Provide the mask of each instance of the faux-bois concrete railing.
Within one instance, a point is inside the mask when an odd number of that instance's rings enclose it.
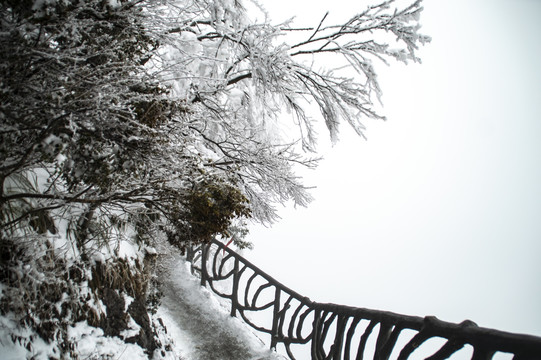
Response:
[[[511,333],[479,327],[469,319],[459,324],[442,321],[430,316],[424,318],[397,314],[389,312],[314,302],[283,285],[219,241],[215,240],[208,244],[193,247],[187,251],[187,260],[191,262],[192,271],[199,274],[203,286],[208,285],[214,293],[231,301],[231,316],[239,316],[253,328],[270,335],[272,349],[282,344],[290,358],[295,359],[294,355],[302,345],[309,346],[311,358],[315,360],[332,359],[366,359],[370,354],[374,360],[386,360],[392,357],[401,360],[407,359],[416,351],[425,351],[426,359],[433,360],[446,359],[454,354],[471,352],[471,360],[487,360],[499,353],[507,353],[514,360],[541,360],[541,337]],[[267,324],[256,324],[255,315],[265,311],[272,315],[264,319],[273,319]]]

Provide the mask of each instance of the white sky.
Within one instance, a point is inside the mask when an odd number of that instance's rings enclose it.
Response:
[[[383,91],[384,113],[389,120],[383,123],[366,121],[368,141],[359,140],[344,125],[339,144],[332,148],[322,133],[321,149],[326,159],[319,168],[305,176],[306,184],[318,186],[312,193],[316,199],[308,209],[285,208],[280,213],[283,219],[271,228],[253,226],[249,238],[256,248],[245,255],[274,277],[313,300],[386,310],[420,316],[435,315],[442,320],[458,322],[468,318],[485,327],[541,335],[541,161],[541,40],[541,0],[424,0],[425,10],[421,16],[422,32],[433,37],[433,41],[420,52],[424,64],[382,66],[378,68]],[[308,24],[316,24],[326,11],[347,16],[364,8],[368,2],[336,0],[329,2],[271,0],[262,2],[276,21],[298,15],[298,20],[311,19]]]

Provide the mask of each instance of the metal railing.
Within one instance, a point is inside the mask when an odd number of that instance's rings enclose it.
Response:
[[[435,339],[430,345],[432,352],[425,358],[431,360],[446,359],[460,351],[471,351],[471,360],[488,360],[500,352],[513,354],[512,360],[541,360],[541,337],[511,333],[479,327],[471,321],[467,320],[459,324],[445,322],[433,317],[421,317],[402,315],[390,312],[315,302],[288,288],[215,239],[211,243],[188,249],[187,260],[191,262],[192,272],[199,274],[203,286],[208,285],[215,294],[231,301],[231,315],[240,317],[253,328],[271,336],[271,349],[283,344],[288,357],[295,359],[294,354],[300,345],[309,345],[311,358],[315,360],[330,359],[366,359],[371,353],[374,360],[386,360],[392,357],[401,360],[408,359],[414,351]],[[256,324],[252,314],[268,312],[267,319],[273,319],[267,324]]]

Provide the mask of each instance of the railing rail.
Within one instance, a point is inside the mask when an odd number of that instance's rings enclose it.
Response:
[[[398,360],[408,359],[412,353],[432,339],[440,339],[439,345],[432,344],[432,354],[425,358],[431,360],[447,359],[469,345],[472,349],[471,360],[489,360],[498,352],[513,354],[512,360],[541,360],[541,337],[506,332],[479,327],[469,319],[459,324],[446,322],[430,316],[422,317],[403,315],[390,312],[332,304],[314,302],[283,285],[234,251],[216,240],[207,244],[189,248],[186,259],[191,262],[192,272],[199,274],[203,286],[208,285],[215,294],[231,301],[231,315],[240,317],[254,329],[269,334],[271,338],[271,349],[281,344],[290,358],[295,359],[293,346],[310,344],[311,358],[315,360],[332,359],[363,359],[371,351],[375,360],[388,360],[392,355]],[[258,324],[248,315],[266,311],[272,314],[272,324]]]

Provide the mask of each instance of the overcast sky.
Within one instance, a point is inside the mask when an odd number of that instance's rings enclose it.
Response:
[[[317,186],[312,193],[316,199],[307,209],[290,207],[280,210],[282,220],[269,229],[253,225],[249,238],[256,248],[245,255],[271,275],[312,300],[379,309],[420,316],[434,315],[443,320],[457,322],[470,318],[485,327],[541,335],[541,47],[541,0],[424,0],[425,10],[421,18],[422,32],[433,37],[433,41],[421,51],[422,65],[378,66],[387,122],[366,121],[368,141],[357,138],[344,125],[339,144],[332,148],[323,133],[320,146],[325,159],[319,169],[305,175],[305,184]],[[315,24],[327,10],[338,16],[364,10],[368,2],[336,0],[317,3],[313,1],[261,1],[275,20],[282,20],[297,14],[299,24]]]

